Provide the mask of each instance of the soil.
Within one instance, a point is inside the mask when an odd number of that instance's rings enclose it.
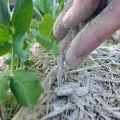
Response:
[[[85,62],[85,63],[81,65],[79,69],[74,69],[76,70],[70,69],[66,64],[65,66],[64,73],[62,79],[62,84],[58,85],[57,75],[58,73],[58,68],[56,64],[57,62],[56,58],[48,54],[44,53],[44,51],[38,47],[37,46],[38,51],[34,51],[34,55],[37,61],[36,62],[30,69],[30,70],[35,71],[37,72],[45,89],[44,94],[41,96],[37,105],[31,108],[21,108],[17,113],[12,119],[13,120],[119,120],[120,118],[120,80],[119,82],[120,76],[120,45],[118,41],[113,39],[113,43],[109,42],[110,40],[104,44],[100,46],[97,50],[93,52]]]

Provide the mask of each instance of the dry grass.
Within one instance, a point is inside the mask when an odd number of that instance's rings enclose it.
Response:
[[[48,54],[44,53],[44,51],[40,49],[34,53],[34,59],[36,55],[35,53],[41,53],[36,57],[37,61],[30,69],[30,70],[35,71],[37,72],[45,88],[45,91],[43,95],[39,100],[38,104],[32,108],[21,108],[20,110],[13,119],[14,120],[116,120],[120,118],[120,80],[119,82],[120,74],[120,44],[117,45],[111,46],[102,46],[92,53],[91,55],[86,61],[80,68],[80,69],[75,70],[71,70],[69,67],[65,66],[65,68],[64,75],[62,79],[63,81],[62,85],[58,88],[57,77],[57,73],[56,58],[52,57]]]

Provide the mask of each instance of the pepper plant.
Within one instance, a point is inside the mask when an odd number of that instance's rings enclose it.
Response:
[[[17,101],[22,105],[26,106],[30,106],[34,105],[37,101],[37,100],[43,91],[43,89],[38,80],[37,77],[36,73],[26,71],[18,65],[18,61],[24,59],[25,57],[26,59],[28,55],[24,50],[24,45],[25,35],[28,30],[30,27],[30,23],[32,19],[33,11],[33,7],[32,0],[14,0],[14,9],[11,14],[11,12],[9,10],[8,4],[9,0],[0,0],[0,56],[2,56],[5,54],[10,53],[11,55],[11,61],[10,70],[2,72],[0,72],[0,104],[6,100],[8,90],[12,90],[11,91],[14,95]],[[16,57],[20,59],[18,59],[16,61]]]

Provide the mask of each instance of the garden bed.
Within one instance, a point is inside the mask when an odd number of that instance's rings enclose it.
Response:
[[[59,87],[58,88],[57,81],[57,73],[56,58],[54,58],[43,52],[43,49],[40,53],[37,61],[31,69],[31,70],[36,71],[37,71],[38,75],[43,75],[40,78],[45,89],[44,94],[40,97],[39,102],[37,105],[31,108],[21,108],[12,120],[116,120],[120,118],[119,112],[120,104],[120,80],[119,82],[120,74],[120,44],[114,45],[108,45],[108,43],[107,42],[107,47],[105,44],[100,47],[90,55],[90,56],[83,65],[81,65],[80,69],[73,70],[66,66],[64,67],[66,68],[64,74],[63,81],[63,85]]]

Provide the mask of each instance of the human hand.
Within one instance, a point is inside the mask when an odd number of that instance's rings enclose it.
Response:
[[[74,28],[81,23],[85,22],[88,19],[94,14],[92,13],[99,13],[96,17],[87,24],[76,36],[72,41],[70,45],[65,54],[65,59],[67,64],[71,67],[78,67],[91,52],[97,48],[100,44],[104,42],[107,37],[120,28],[120,0],[72,0],[70,9],[67,12],[67,14],[65,11],[61,13],[58,17],[54,26],[54,30],[53,31],[54,35],[57,39],[61,40],[65,37],[68,32],[70,28]]]

